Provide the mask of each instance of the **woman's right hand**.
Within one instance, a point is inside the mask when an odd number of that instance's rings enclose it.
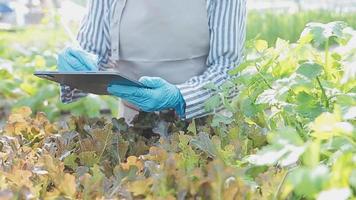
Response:
[[[58,56],[57,64],[58,66],[58,70],[62,72],[86,71],[97,71],[98,69],[97,62],[98,62],[94,55],[84,51],[77,48],[70,47],[66,47]]]

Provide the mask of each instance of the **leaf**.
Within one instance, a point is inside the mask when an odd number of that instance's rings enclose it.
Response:
[[[261,110],[261,108],[260,106],[255,104],[250,98],[246,98],[248,99],[243,100],[241,106],[241,110],[246,117],[253,117],[257,115]]]
[[[21,89],[29,95],[33,96],[34,95],[36,94],[36,88],[33,88],[33,85],[32,85],[28,83],[22,83],[20,86]]]
[[[264,165],[271,166],[277,164],[283,167],[285,166],[289,166],[296,163],[305,151],[305,147],[303,141],[298,134],[295,129],[287,127],[279,129],[275,132],[269,133],[268,138],[270,145],[266,146],[256,153],[258,154],[251,155],[246,158],[248,162],[258,166],[262,166]]]
[[[168,130],[169,126],[167,121],[166,123],[166,121],[161,119],[162,120],[158,120],[152,130],[153,132],[154,133],[160,135],[162,137],[167,137],[168,135]]]
[[[336,197],[339,200],[346,200],[350,198],[352,194],[350,189],[348,188],[334,188],[336,189],[331,189],[323,191],[318,195],[317,200],[334,200]]]
[[[253,143],[253,147],[257,147],[256,148],[264,146],[267,144],[267,140],[266,135],[262,132],[259,131],[262,130],[256,127],[254,130],[255,131],[252,131],[253,129],[250,130],[253,132],[249,133],[248,137]],[[256,123],[255,126],[257,126]]]
[[[353,169],[351,173],[350,180],[350,186],[353,186],[351,187],[356,188],[356,169]]]
[[[254,179],[260,174],[265,172],[269,169],[268,168],[267,166],[253,166],[249,168],[248,168],[245,173],[248,176]]]
[[[90,169],[90,174],[88,173],[83,173],[83,175],[81,175],[79,180],[82,187],[83,187],[83,191],[81,194],[83,197],[83,199],[95,199],[99,197],[103,197],[104,193],[104,187],[103,182],[104,184],[105,175],[101,172],[100,167],[101,166],[95,165]],[[87,170],[89,169],[85,169],[85,171]]]
[[[25,186],[30,187],[34,186],[30,179],[32,175],[32,174],[30,171],[18,169],[12,169],[14,170],[10,172],[12,173],[8,173],[2,172],[8,181],[10,181],[11,184],[16,186],[19,187]]]
[[[322,189],[329,178],[329,171],[327,167],[323,165],[320,165],[312,169],[310,169],[305,167],[301,167],[291,172],[287,178],[290,183],[292,183],[294,190],[297,194],[301,196],[305,196],[309,198],[315,198],[315,195],[322,190]]]
[[[91,96],[87,97],[84,100],[83,106],[84,106],[89,117],[93,117],[101,115],[100,114],[100,107],[101,109],[100,101],[98,99]]]
[[[86,166],[91,167],[98,163],[98,157],[95,152],[96,151],[87,151],[85,152],[81,152],[78,156],[79,159],[81,164]]]
[[[32,173],[39,175],[44,175],[48,174],[48,171],[42,169],[38,167],[35,167],[32,171]]]
[[[214,115],[213,120],[211,124],[212,127],[219,127],[221,124],[228,125],[234,122],[235,120],[234,118],[229,116],[225,116],[221,114],[218,113]]]
[[[255,47],[257,51],[261,53],[261,52],[265,51],[268,47],[268,42],[264,40],[257,40],[255,43]]]
[[[280,51],[285,51],[287,48],[288,50],[289,44],[290,46],[289,41],[281,39],[282,38],[277,38],[275,46],[276,49]]]
[[[159,147],[153,146],[149,148],[149,154],[148,159],[159,162],[162,163],[160,162],[165,162],[168,157],[168,155],[167,151]]]
[[[355,87],[356,83],[355,84],[356,76],[356,70],[355,66],[356,64],[356,60],[349,62],[344,63],[343,67],[342,67],[344,72],[343,76],[341,80],[341,84],[345,84],[345,85],[349,84],[354,87]]]
[[[304,141],[302,139],[299,135],[295,128],[289,127],[282,127],[284,128],[279,128],[277,131],[273,132],[268,135],[268,139],[270,143],[279,144],[283,144],[287,143],[292,144],[296,146],[302,146],[304,145]]]
[[[282,183],[285,176],[286,175],[286,171],[282,169],[269,168],[269,170],[259,174],[258,175],[255,179],[259,186],[261,191],[261,196],[263,196],[257,199],[276,199],[275,197],[277,196],[276,192],[278,192],[278,188],[281,183]],[[279,198],[282,199],[284,198]]]
[[[247,157],[247,161],[254,165],[259,166],[270,166],[274,165],[284,156],[288,153],[288,150],[286,149],[276,149],[272,147],[265,147],[255,155],[251,155]]]
[[[317,101],[314,97],[304,91],[299,93],[298,94],[296,98],[297,108],[296,106],[296,111],[302,116],[310,119],[313,120],[323,112],[323,108],[319,101]]]
[[[137,180],[129,184],[129,191],[133,193],[134,196],[146,195],[150,190],[151,185],[152,187],[153,182],[154,182],[152,178],[148,178],[148,179]]]
[[[244,70],[250,66],[251,66],[255,63],[252,61],[248,61],[250,60],[246,61],[237,66],[233,69],[228,72],[229,74],[229,75],[233,76],[237,75]]]
[[[46,65],[46,61],[43,56],[37,55],[36,55],[34,60],[36,68],[44,68]]]
[[[11,115],[9,117],[8,123],[25,122],[26,122],[28,118],[32,113],[32,112],[31,108],[27,107],[20,107],[22,108],[15,109]]]
[[[351,107],[348,109],[347,110],[343,116],[344,119],[347,120],[351,120],[356,118],[356,106],[352,106],[354,107]]]
[[[344,34],[344,29],[348,28],[345,22],[338,21],[334,21],[336,22],[331,22],[327,24],[317,23],[313,22],[308,24],[307,25],[302,34],[302,38],[306,36],[306,35],[310,35],[313,37],[313,41],[317,46],[321,46],[325,44],[330,38],[334,37],[336,38],[338,42],[343,43],[349,39],[349,35],[345,33]]]
[[[222,91],[224,91],[226,93],[231,92],[229,91],[235,87],[235,84],[231,81],[225,81],[220,87]]]
[[[221,98],[219,94],[217,94],[208,99],[205,103],[205,110],[208,112],[212,111],[217,108],[221,105]]]
[[[324,44],[327,40],[328,38],[324,33],[323,35],[324,29],[322,24],[310,23],[311,24],[307,24],[307,28],[304,30],[302,34],[303,36],[306,35],[310,34],[313,38],[314,43],[318,46],[320,46]],[[318,25],[320,26],[317,26]]]
[[[312,122],[310,126],[313,131],[312,136],[319,139],[324,140],[329,139],[335,136],[346,135],[351,135],[354,129],[353,125],[347,122],[343,122],[341,121],[341,117],[336,114],[328,113],[323,113],[323,114],[316,118],[314,122]]]
[[[319,164],[320,158],[320,144],[318,141],[314,141],[309,144],[304,154],[303,155],[303,164],[309,167],[315,167]]]
[[[333,166],[331,167],[330,180],[330,186],[333,187],[345,187],[349,185],[350,183],[350,179],[352,175],[352,170],[356,169],[356,164],[354,160],[354,154],[350,152],[346,152],[342,154],[337,157],[335,162],[333,162]]]
[[[341,61],[342,59],[342,55],[335,52],[331,54],[332,58],[337,61]]]
[[[256,104],[267,104],[273,106],[271,105],[276,105],[280,104],[281,105],[285,105],[286,103],[286,99],[289,89],[288,87],[281,87],[283,88],[275,89],[268,89],[263,92],[258,96],[256,100]]]
[[[130,143],[127,141],[123,141],[121,139],[117,145],[118,147],[118,152],[120,159],[120,160],[124,160],[129,149],[129,147]]]
[[[62,181],[59,186],[58,184],[58,189],[64,194],[69,197],[70,197],[74,198],[76,193],[76,186],[75,177],[72,175],[65,173]]]
[[[78,158],[76,154],[70,154],[69,156],[65,157],[64,162],[63,160],[64,164],[65,165],[73,169],[75,169],[79,166],[78,165],[76,161],[77,157]]]
[[[118,130],[116,131],[121,131],[125,132],[128,131],[128,127],[129,128],[124,118],[120,118],[120,119],[113,118],[112,121],[114,129]]]
[[[127,162],[126,163],[122,163],[121,166],[123,170],[129,170],[131,166],[137,167],[137,169],[142,170],[143,168],[143,164],[138,158],[134,156],[131,156],[127,158]]]
[[[213,143],[209,137],[210,136],[206,133],[199,133],[197,136],[192,139],[190,143],[194,146],[201,150],[202,151],[206,153],[211,157],[213,158],[217,155],[217,151],[216,148]]]
[[[299,67],[296,72],[298,72],[297,73],[309,78],[310,79],[314,79],[322,74],[323,68],[322,66],[316,63],[312,62],[306,62],[299,66]]]
[[[194,118],[191,123],[189,125],[187,129],[187,131],[193,134],[194,135],[195,135],[197,134],[197,130],[195,120]]]
[[[312,42],[313,38],[313,35],[310,33],[305,31],[306,32],[302,34],[298,41],[299,44],[301,45],[310,44],[308,43]]]

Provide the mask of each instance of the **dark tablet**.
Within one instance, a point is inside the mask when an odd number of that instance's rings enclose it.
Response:
[[[83,91],[89,93],[101,95],[111,95],[107,92],[107,88],[110,84],[127,85],[127,86],[146,87],[142,83],[128,78],[116,72],[94,72],[90,71],[72,72],[45,71],[37,71],[33,74],[39,77],[45,79],[75,88]]]

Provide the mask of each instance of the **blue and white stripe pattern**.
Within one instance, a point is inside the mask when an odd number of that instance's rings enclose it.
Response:
[[[107,63],[109,59],[110,55],[110,32],[109,28],[110,26],[110,22],[109,7],[111,3],[111,0],[91,0],[89,6],[89,12],[83,20],[82,25],[79,31],[78,36],[78,40],[81,47],[85,50],[98,55],[99,59],[99,63]]]
[[[246,0],[208,0],[208,6],[210,34],[210,51],[207,63],[209,67],[204,74],[192,78],[185,83],[178,86],[186,102],[186,118],[192,118],[206,115],[204,103],[213,95],[213,92],[204,88],[205,85],[211,82],[218,86],[222,85],[227,80],[232,77],[227,72],[240,64],[243,58],[244,45],[246,29]]]
[[[204,103],[215,93],[203,87],[211,82],[220,87],[225,81],[231,78],[228,72],[242,62],[243,58],[244,47],[246,31],[246,0],[207,0],[207,4],[210,35],[210,51],[207,62],[209,68],[201,75],[192,78],[186,82],[177,86],[180,90],[186,103],[186,119],[200,117],[208,114],[205,110]],[[90,0],[89,11],[83,22],[78,35],[78,41],[84,50],[97,54],[100,58],[99,64],[100,68],[105,69],[110,61],[110,32],[109,27],[111,15],[108,8],[118,1],[106,0]],[[62,87],[62,102],[68,102],[84,95],[72,91],[67,87]]]

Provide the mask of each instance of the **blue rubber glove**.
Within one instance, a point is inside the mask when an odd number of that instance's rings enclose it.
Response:
[[[92,54],[86,52],[77,48],[69,47],[67,48],[66,48],[58,55],[58,59],[57,63],[58,67],[58,70],[63,72],[84,71],[95,71],[98,69],[97,64],[97,57]]]
[[[181,94],[179,89],[174,85],[169,83],[162,78],[152,77],[142,77],[139,81],[151,89],[145,88],[140,88],[131,86],[117,85],[113,84],[108,87],[108,92],[116,96],[121,98],[134,105],[143,111],[148,112],[160,111],[170,109],[174,109],[180,118],[184,118],[185,114],[185,102]]]

